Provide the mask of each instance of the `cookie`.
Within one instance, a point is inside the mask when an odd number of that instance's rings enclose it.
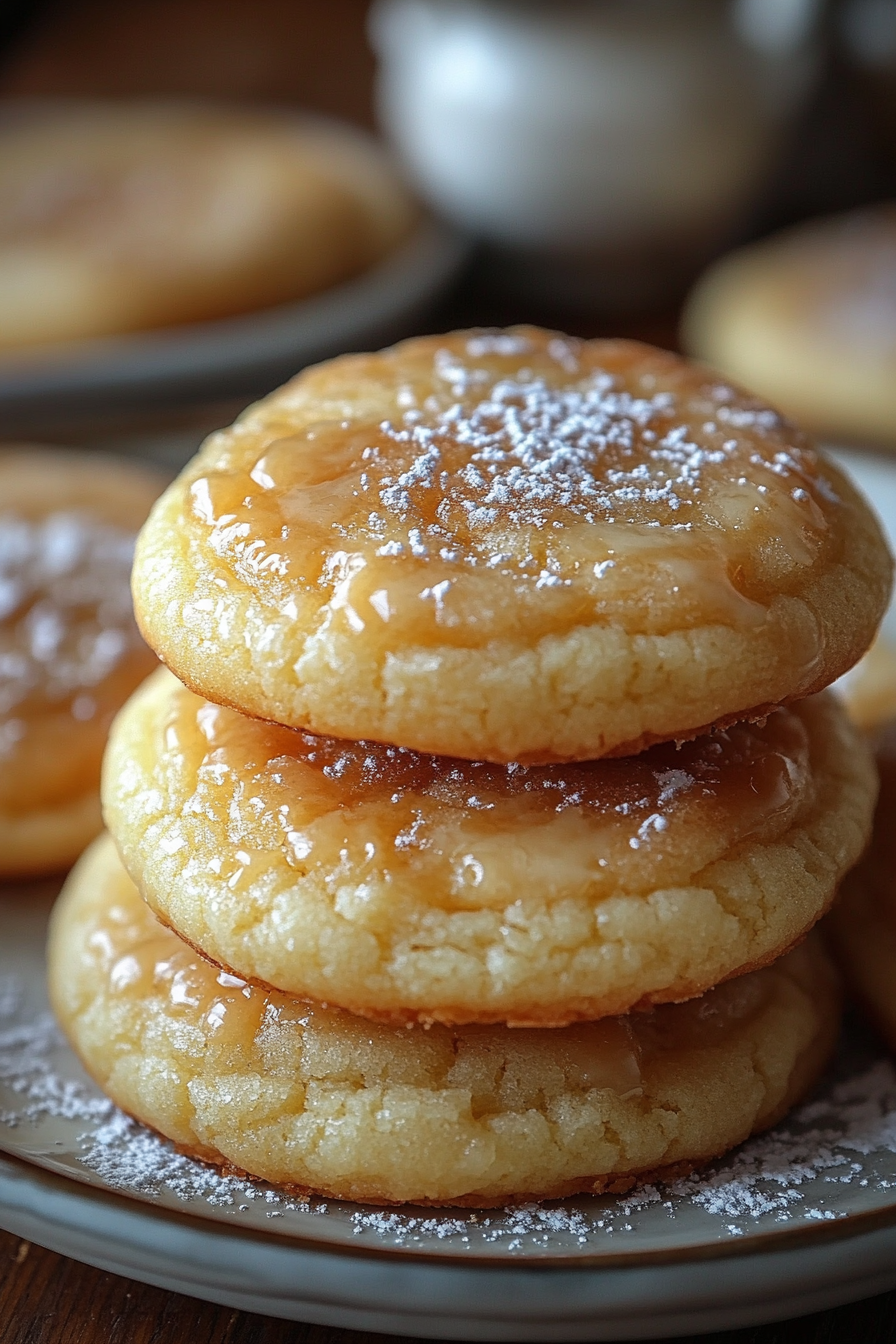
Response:
[[[575,341],[533,328],[414,339],[377,355],[346,356],[305,372],[213,437],[157,505],[139,541],[134,578],[135,606],[145,637],[181,680],[206,697],[263,718],[335,737],[377,740],[438,754],[499,762],[571,760],[631,754],[659,740],[682,739],[821,689],[855,662],[871,641],[887,601],[892,565],[877,522],[849,483],[771,410],[714,376],[669,354],[626,341]]]
[[[159,916],[216,962],[246,978],[382,1019],[555,1025],[627,1011],[632,1005],[690,998],[725,978],[772,960],[806,933],[829,905],[842,874],[859,856],[868,837],[876,785],[870,753],[834,699],[823,696],[774,713],[763,727],[741,725],[681,747],[659,746],[635,758],[566,766],[502,767],[426,756],[380,745],[329,740],[255,721],[200,699],[161,670],[131,700],[113,727],[104,775],[105,815],[129,872]]]
[[[771,400],[803,425],[829,439],[896,446],[896,207],[892,204],[807,223],[733,253],[715,264],[698,284],[687,305],[683,321],[683,342],[692,353]]]
[[[118,708],[158,662],[138,635],[130,603],[129,578],[135,535],[163,484],[152,472],[97,455],[24,447],[0,451],[0,876],[37,875],[67,868],[102,827],[99,793],[100,766],[108,728]]]
[[[896,824],[896,723],[892,720],[886,725],[877,727],[873,739],[880,776],[880,792],[871,842],[865,855],[845,880],[833,910],[825,923],[829,943],[843,970],[849,984],[892,1048],[896,1051]]]
[[[357,275],[398,245],[414,225],[416,208],[375,142],[356,129],[310,118],[187,102],[75,102],[5,118],[0,136],[0,348],[12,349],[223,317],[302,298]]]
[[[72,874],[54,913],[49,946],[49,981],[56,1014],[88,1070],[117,1104],[197,1157],[281,1184],[355,1201],[488,1205],[629,1186],[637,1176],[694,1167],[770,1124],[801,1096],[822,1067],[836,1035],[839,1003],[835,977],[817,942],[811,941],[773,966],[731,982],[694,1003],[553,1031],[482,1027],[391,1028],[250,986],[215,969],[153,920],[105,837],[94,845]]]

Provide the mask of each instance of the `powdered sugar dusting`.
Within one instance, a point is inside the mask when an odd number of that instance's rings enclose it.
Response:
[[[643,1186],[621,1196],[605,1196],[487,1211],[366,1208],[292,1194],[239,1174],[228,1174],[178,1153],[174,1146],[118,1111],[81,1073],[49,1014],[25,1007],[21,984],[13,977],[0,975],[0,1147],[99,1187],[214,1219],[333,1241],[479,1255],[587,1254],[740,1238],[782,1226],[833,1221],[859,1209],[896,1203],[896,1125],[896,1069],[865,1039],[846,1046],[831,1081],[783,1124],[702,1173],[666,1186]]]
[[[582,344],[557,337],[540,346],[522,332],[484,332],[433,352],[430,396],[403,389],[401,414],[370,428],[356,476],[351,470],[352,520],[336,516],[330,529],[356,548],[362,534],[379,557],[405,555],[466,567],[484,565],[541,588],[570,584],[562,552],[564,529],[582,524],[619,524],[688,530],[714,520],[713,497],[718,488],[741,490],[750,483],[761,493],[775,477],[790,476],[805,495],[806,464],[775,411],[747,402],[727,384],[679,384],[667,374],[610,372],[584,356]],[[508,357],[510,369],[495,369],[494,357]]]
[[[807,1198],[803,1187],[820,1181],[825,1185],[866,1189],[872,1180],[877,1191],[896,1189],[896,1170],[888,1177],[872,1171],[859,1158],[881,1152],[896,1153],[896,1073],[890,1060],[880,1059],[831,1087],[826,1093],[802,1106],[781,1126],[741,1147],[720,1169],[678,1181],[670,1188],[673,1198],[685,1198],[715,1216],[735,1220],[742,1235],[745,1223],[771,1214],[781,1223],[795,1216],[809,1221],[834,1219],[841,1215],[835,1208],[819,1208]],[[630,1197],[627,1205],[633,1209],[658,1196],[652,1188]]]
[[[371,397],[335,366],[324,376],[324,400],[315,381],[264,404],[223,436],[201,460],[209,468],[189,485],[190,512],[210,550],[290,620],[311,621],[326,593],[327,626],[378,640],[384,634],[419,645],[422,630],[465,628],[475,641],[518,634],[521,621],[546,632],[584,620],[582,603],[614,603],[659,582],[677,608],[698,582],[724,617],[760,624],[766,615],[758,589],[748,598],[742,590],[754,567],[744,561],[771,533],[795,566],[812,564],[828,525],[829,485],[814,453],[773,410],[680,360],[622,342],[585,342],[525,329],[447,334],[363,360]]]
[[[36,522],[11,514],[0,514],[0,715],[9,715],[35,695],[52,704],[73,697],[72,712],[76,718],[90,718],[94,710],[89,692],[106,678],[128,652],[140,644],[132,613],[129,581],[134,545],[134,534],[78,512],[60,512]],[[15,718],[10,718],[0,732],[0,754],[17,739]]]
[[[18,985],[13,981],[0,985],[0,1085],[10,1096],[5,1105],[0,1104],[0,1125],[12,1128],[46,1117],[82,1121],[101,1121],[114,1110],[111,1102],[101,1095],[56,1071],[51,1062],[52,1052],[63,1044],[53,1017],[48,1012],[24,1023],[8,1022],[14,1015]]]
[[[724,462],[725,450],[699,448],[680,425],[667,425],[676,405],[669,392],[641,398],[615,388],[612,376],[597,372],[576,387],[559,389],[538,377],[507,377],[494,384],[483,399],[467,409],[459,402],[423,425],[416,411],[407,412],[401,425],[385,422],[380,428],[393,443],[412,445],[418,453],[399,475],[384,474],[379,483],[379,502],[401,521],[428,513],[425,496],[440,493],[435,516],[450,532],[452,523],[462,521],[473,531],[495,524],[500,517],[512,526],[542,529],[558,519],[557,512],[589,522],[612,519],[634,501],[662,502],[678,511],[699,487],[699,472],[706,462]],[[445,354],[437,370],[456,396],[467,396],[476,383],[477,370]],[[443,449],[467,448],[463,466],[452,468]],[[601,462],[610,451],[618,465]]]

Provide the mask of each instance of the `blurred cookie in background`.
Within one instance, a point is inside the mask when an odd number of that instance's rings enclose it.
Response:
[[[853,722],[864,731],[873,732],[892,721],[896,722],[896,646],[884,636],[879,636],[867,653],[834,687],[843,700]]]
[[[139,637],[132,614],[129,581],[135,535],[163,483],[150,471],[96,455],[23,446],[0,451],[0,877],[38,875],[66,869],[101,828],[98,784],[106,734],[116,712],[157,661]]]
[[[682,319],[683,340],[688,351],[770,400],[805,427],[829,439],[896,447],[896,203],[810,222],[729,255],[711,267],[693,290]]]
[[[187,102],[149,100],[126,102],[61,102],[41,108],[6,108],[0,120],[0,349],[8,350],[219,318],[304,298],[363,272],[404,240],[416,219],[416,208],[374,140],[355,128],[314,118]]]

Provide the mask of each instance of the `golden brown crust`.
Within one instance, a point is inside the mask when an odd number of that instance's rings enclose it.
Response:
[[[596,1020],[585,1018],[570,1018],[568,1011],[557,1013],[553,1018],[548,1010],[500,1019],[491,1014],[472,1015],[469,1007],[449,1004],[434,1015],[402,1009],[386,1010],[346,1008],[356,1016],[388,1026],[398,1027],[442,1025],[503,1025],[511,1029],[557,1029],[569,1026],[573,1021]],[[177,929],[163,911],[157,909],[149,902],[157,921],[215,970],[234,977],[265,994],[278,993],[277,988],[261,978],[239,971],[219,958],[214,957]],[[767,955],[744,964],[719,977],[715,986],[771,966],[801,946],[812,932],[810,927],[784,947],[772,950]],[[698,982],[689,987],[677,986],[675,994],[660,994],[645,997],[632,1004],[627,1011],[631,1013],[647,1013],[659,1006],[686,1003],[707,992],[709,987]],[[307,995],[292,995],[297,1001],[329,1008],[331,1004]],[[828,914],[833,899],[821,914]]]
[[[325,735],[393,743],[439,754],[497,761],[558,762],[634,752],[656,741],[683,739],[821,689],[855,662],[871,641],[889,594],[891,563],[878,525],[852,486],[773,411],[701,368],[629,341],[579,342],[531,327],[500,333],[467,332],[413,340],[377,355],[347,356],[307,371],[212,438],[158,505],[140,540],[134,580],[137,614],[146,638],[181,680],[199,693],[252,715]]]
[[[678,749],[661,747],[631,760],[520,769],[441,760],[366,744],[336,742],[258,723],[198,699],[161,671],[119,715],[107,756],[104,790],[107,820],[132,877],[158,915],[213,961],[246,979],[385,1022],[490,1022],[552,1026],[694,997],[719,982],[768,963],[798,942],[828,908],[843,872],[859,857],[868,836],[877,780],[868,750],[836,701],[822,696],[775,714],[762,729],[744,729]]]
[[[443,1200],[422,1197],[413,1199],[414,1206],[426,1208],[470,1208],[483,1210],[559,1200],[581,1195],[623,1195],[643,1185],[668,1185],[691,1176],[725,1156],[731,1144],[698,1158],[674,1162],[655,1167],[616,1173],[603,1177],[563,1182],[553,1187],[496,1195],[490,1198],[475,1194]],[[753,1134],[761,1133],[773,1127],[813,1088],[829,1062],[840,1028],[839,1011],[831,1011],[832,1030],[821,1030],[810,1052],[814,1068],[799,1075],[805,1086],[792,1085],[788,1097],[768,1120],[754,1129]],[[206,1148],[176,1142],[173,1147],[182,1155],[219,1171],[221,1175],[252,1179],[254,1175]],[[301,1200],[316,1198],[344,1199],[344,1189],[322,1185],[310,1186],[287,1181],[277,1183],[279,1189]],[[374,1197],[359,1202],[372,1202],[389,1207],[400,1207],[410,1201],[391,1198],[381,1192]],[[119,1109],[163,1138],[167,1138],[164,1132],[117,1102]],[[74,1049],[86,1071],[101,1088],[104,1082],[95,1076],[75,1045]]]

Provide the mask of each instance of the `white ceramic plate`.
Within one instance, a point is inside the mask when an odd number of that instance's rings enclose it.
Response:
[[[538,1207],[492,1212],[369,1209],[331,1201],[305,1203],[249,1179],[226,1177],[176,1153],[171,1146],[120,1114],[84,1074],[48,1016],[43,973],[44,930],[53,887],[8,887],[0,896],[0,1225],[19,1235],[114,1272],[223,1304],[309,1322],[437,1338],[497,1340],[597,1340],[651,1338],[757,1324],[824,1308],[896,1286],[896,1070],[873,1037],[856,1024],[845,1034],[837,1060],[815,1095],[771,1133],[750,1142],[711,1169],[668,1188],[643,1188],[623,1197],[580,1198]],[[848,459],[896,536],[896,468],[877,460]]]

